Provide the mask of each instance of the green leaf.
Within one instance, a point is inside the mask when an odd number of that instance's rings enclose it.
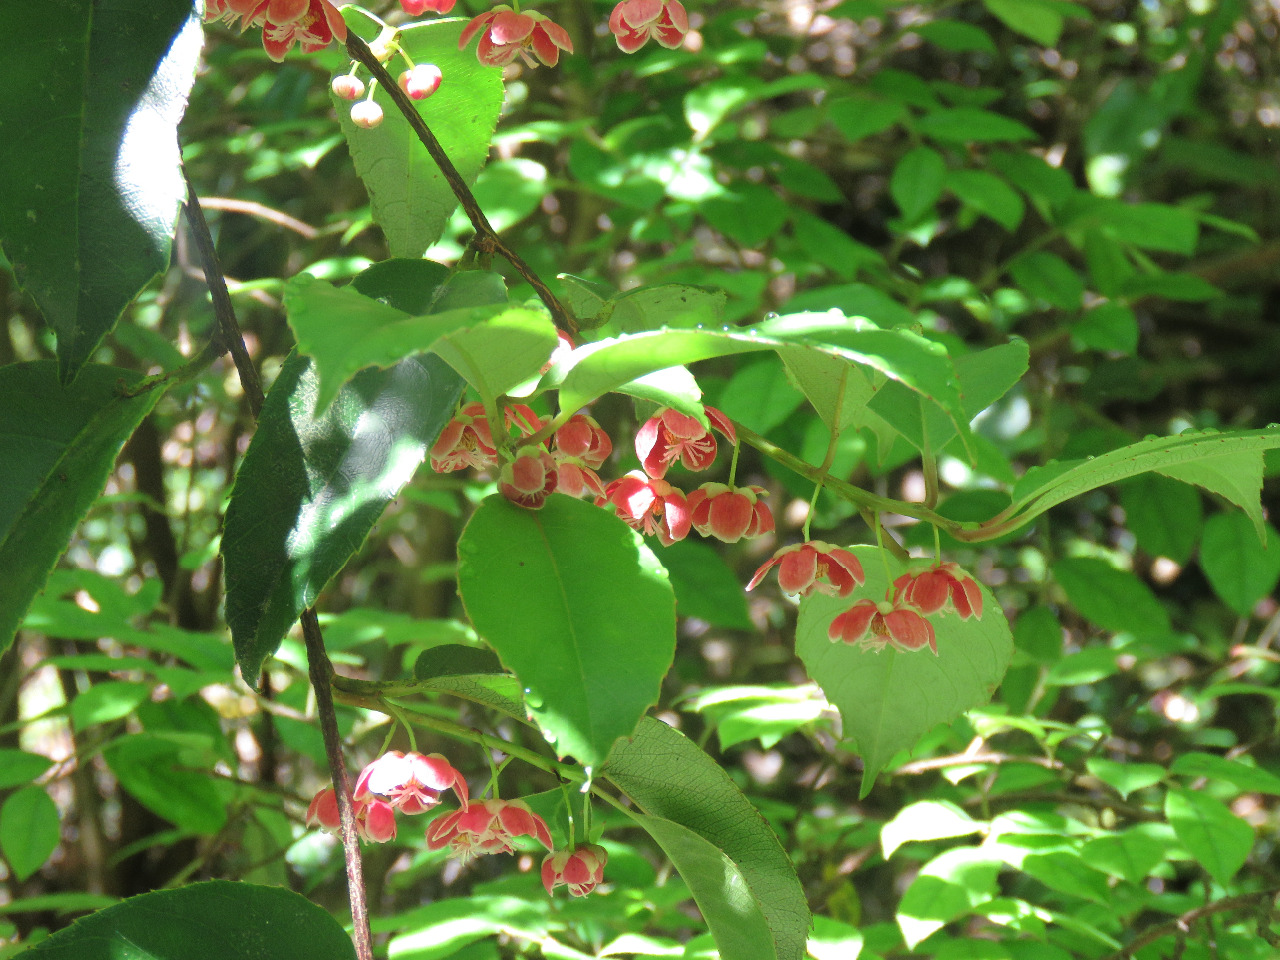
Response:
[[[1213,515],[1205,522],[1200,545],[1200,565],[1217,595],[1240,616],[1249,616],[1259,600],[1272,594],[1280,580],[1280,536],[1270,524],[1265,525],[1266,541],[1261,543],[1247,517],[1233,511]]]
[[[1201,531],[1201,495],[1195,487],[1159,474],[1144,474],[1120,484],[1120,506],[1124,508],[1125,525],[1132,532],[1140,547],[1153,557],[1167,557],[1176,563],[1187,563]]]
[[[1047,251],[1036,251],[1016,257],[1009,265],[1009,272],[1014,282],[1030,295],[1061,309],[1071,311],[1080,310],[1084,291],[1084,283],[1078,273],[1060,257]]]
[[[968,206],[989,217],[1010,231],[1016,230],[1023,218],[1025,211],[1025,204],[1022,198],[1005,180],[990,172],[979,170],[959,170],[947,172],[945,186]]]
[[[990,36],[985,30],[975,25],[955,20],[942,19],[913,26],[912,29],[927,40],[951,52],[959,53],[968,52],[981,52],[995,55],[998,51]]]
[[[718,551],[705,543],[688,538],[663,549],[662,562],[667,571],[675,594],[677,614],[683,617],[693,617],[714,625],[742,630],[752,629],[742,582]]]
[[[28,786],[11,794],[0,808],[0,849],[17,881],[24,881],[38,871],[58,845],[60,838],[60,815],[53,801],[42,787]]]
[[[41,755],[11,748],[0,748],[0,789],[6,789],[28,783],[40,777],[53,765],[53,761]]]
[[[788,206],[776,192],[764,185],[747,182],[737,184],[717,195],[709,198],[699,205],[699,212],[710,226],[731,240],[745,247],[752,248],[761,246],[778,233],[787,220]]]
[[[776,357],[766,355],[739,364],[728,382],[715,399],[715,406],[733,420],[765,436],[783,422],[804,402],[804,396],[788,378],[786,370]]]
[[[217,880],[138,895],[77,921],[19,955],[15,960],[254,960],[347,960],[355,957],[354,946],[340,924],[327,911],[294,892],[278,887]]]
[[[618,294],[600,284],[592,284],[567,274],[558,276],[566,287],[565,299],[585,329],[595,329],[608,324],[609,333],[631,333],[669,327],[715,326],[723,323],[727,295],[722,290],[685,284],[669,283],[643,286]]]
[[[1124,763],[1096,757],[1086,759],[1086,767],[1090,774],[1112,787],[1126,801],[1131,793],[1158,783],[1164,779],[1166,772],[1164,768],[1156,764],[1142,763]]]
[[[1064,16],[1050,0],[982,0],[988,11],[1013,30],[1031,39],[1042,46],[1053,47],[1058,43],[1064,24]]]
[[[26,95],[5,96],[0,111],[0,236],[19,282],[32,296],[57,336],[61,380],[70,382],[137,293],[168,265],[178,208],[185,193],[176,131],[194,80],[203,34],[191,0],[121,0],[107,8],[89,0],[67,0],[52,17],[43,5],[0,3],[0,55],[14,77],[42,78]],[[48,70],[50,52],[56,52],[58,70]]]
[[[859,93],[853,96],[839,99],[831,103],[828,113],[831,121],[845,138],[852,143],[887,130],[907,117],[907,111],[902,103]]]
[[[646,710],[657,702],[661,681],[671,664],[675,647],[675,602],[664,569],[636,532],[603,509],[554,493],[540,510],[525,510],[494,494],[472,516],[459,541],[458,588],[468,615],[478,630],[524,687],[526,704],[547,739],[561,755],[571,755],[588,767],[598,770],[616,739],[631,734]]]
[[[64,550],[76,527],[102,491],[120,448],[160,398],[162,390],[151,389],[134,398],[120,395],[120,387],[138,384],[138,373],[95,363],[84,367],[75,384],[65,388],[58,383],[57,365],[50,360],[0,366],[0,462],[6,466],[0,472],[0,569],[6,572],[0,579],[0,653],[7,649],[23,616]]]
[[[130,734],[115,741],[102,753],[109,767],[124,789],[150,810],[188,832],[206,835],[216,834],[225,825],[227,818],[227,799],[221,785],[195,768],[205,758],[210,738],[197,734],[175,734],[165,737],[148,734]]]
[[[801,602],[795,645],[810,677],[821,685],[829,701],[841,711],[846,736],[851,738],[864,763],[861,793],[865,796],[874,784],[876,776],[899,750],[909,749],[934,726],[952,721],[967,710],[987,702],[1003,676],[1013,652],[1013,636],[996,600],[983,588],[985,615],[979,620],[961,621],[951,612],[933,616],[939,655],[927,650],[905,653],[888,647],[879,654],[828,639],[828,628],[835,615],[849,608],[858,597],[883,598],[890,583],[878,548],[861,545],[849,548],[860,559],[868,580],[855,597],[842,599],[815,593]],[[897,577],[903,570],[894,560],[888,577]]]
[[[432,680],[438,677],[502,673],[502,667],[498,658],[491,650],[457,644],[440,644],[420,653],[414,664],[414,679],[422,681]]]
[[[698,834],[684,826],[658,817],[633,815],[633,819],[654,837],[690,889],[713,936],[722,960],[775,960],[779,958],[762,910],[762,903],[732,859]]]
[[[1203,487],[1240,505],[1254,522],[1261,540],[1264,535],[1260,501],[1263,451],[1280,448],[1280,428],[1258,430],[1221,433],[1214,431],[1191,431],[1175,436],[1146,439],[1085,460],[1055,462],[1029,470],[1013,488],[1014,514],[1024,523],[1054,506],[1088,491],[1152,470]]]
[[[75,697],[71,705],[71,716],[73,729],[78,732],[92,725],[119,720],[132,714],[141,703],[150,699],[153,684],[121,681],[103,681],[93,685]]]
[[[422,282],[440,288],[435,310],[424,316],[412,316],[349,288],[339,288],[305,274],[294,276],[285,287],[285,307],[301,353],[314,357],[318,386],[316,414],[325,413],[340,387],[360,370],[372,366],[387,367],[416,354],[435,352],[490,400],[538,374],[558,342],[553,323],[543,312],[505,305],[505,289],[498,275],[469,273],[443,284],[448,272],[438,264],[424,263]]]
[[[964,847],[944,852],[925,865],[912,881],[897,907],[897,920],[907,947],[911,949],[951,921],[967,914],[975,907],[991,899],[997,892],[997,876],[1000,869],[1000,861],[983,848]]]
[[[1280,776],[1245,762],[1245,757],[1231,758],[1200,752],[1178,754],[1170,768],[1172,773],[1193,778],[1206,778],[1229,783],[1242,791],[1257,792],[1280,796]]]
[[[392,257],[419,258],[440,237],[458,202],[438,168],[386,92],[379,89],[373,97],[386,113],[383,123],[372,129],[358,128],[350,119],[350,103],[330,94],[356,169],[370,195],[374,220],[384,232]],[[445,78],[435,94],[415,105],[466,184],[471,186],[488,157],[490,142],[503,100],[501,70],[479,64],[473,48],[460,50],[457,43],[467,20],[454,18],[411,24],[400,31],[399,44],[414,61],[436,63]],[[320,57],[330,73],[345,72],[349,63],[340,44]],[[350,28],[371,41],[369,20],[350,5],[343,12]]]
[[[323,416],[314,414],[318,385],[310,359],[296,354],[290,355],[267,396],[257,430],[238,472],[226,514],[222,544],[226,584],[226,615],[242,674],[251,684],[297,618],[358,549],[384,509],[410,479],[453,412],[463,382],[435,355],[406,359],[388,370],[366,369],[347,384]]]
[[[881,828],[882,855],[887,860],[904,842],[925,841],[966,836],[981,832],[985,828],[960,808],[947,801],[918,801],[903,808]]]
[[[1168,613],[1149,588],[1132,572],[1119,569],[1103,560],[1091,557],[1073,557],[1059,560],[1052,565],[1053,577],[1063,589],[1073,607],[1089,620],[1104,630],[1133,633],[1140,636],[1167,634],[1171,627]]]
[[[119,902],[118,898],[110,896],[85,893],[58,893],[24,898],[0,905],[0,915],[28,911],[50,911],[61,915],[90,911],[107,907]]]
[[[794,372],[794,352],[801,350],[870,368],[900,382],[940,406],[964,437],[970,433],[950,359],[944,347],[906,330],[881,330],[862,318],[847,318],[837,311],[825,313],[798,313],[775,318],[749,330],[675,330],[626,336],[587,345],[574,352],[574,366],[567,371],[560,386],[559,402],[562,409],[578,409],[607,392],[618,389],[644,375],[666,368],[712,358],[767,349],[778,350]],[[851,368],[849,382],[859,398],[867,383],[864,373]],[[839,383],[839,365],[820,363],[814,377],[820,381],[828,370],[834,370]],[[833,414],[819,406],[825,421]]]
[[[934,206],[941,195],[946,178],[946,165],[941,155],[930,148],[921,146],[911,150],[900,159],[894,169],[889,186],[890,193],[907,223],[913,223]]]
[[[401,932],[391,938],[387,946],[388,960],[442,960],[453,957],[464,957],[481,960],[498,957],[497,953],[479,954],[464,952],[463,948],[483,938],[502,933],[546,944],[550,934],[546,908],[523,897],[470,895],[438,901],[397,915],[394,927],[376,919],[372,922],[376,933],[382,925]]]
[[[971,107],[929,110],[915,121],[915,127],[922,136],[940,141],[953,143],[990,142],[1036,140],[1036,134],[1023,124],[994,112]]]
[[[1083,844],[1079,852],[1086,862],[1097,869],[1133,883],[1139,883],[1147,877],[1155,867],[1165,862],[1171,838],[1153,836],[1151,826],[1167,832],[1168,828],[1161,824],[1156,824],[1140,826],[1100,837]]]
[[[1174,786],[1169,788],[1165,802],[1165,816],[1180,841],[1195,860],[1201,864],[1217,883],[1225,886],[1244,864],[1253,845],[1254,831],[1250,825],[1238,817],[1222,802],[1204,793]]]
[[[1138,345],[1139,333],[1136,316],[1130,306],[1114,301],[1108,301],[1085,311],[1071,326],[1072,339],[1081,346],[1102,351],[1122,353],[1128,355],[1134,354]]]
[[[737,868],[766,918],[778,960],[801,960],[811,916],[796,872],[774,832],[721,766],[678,731],[657,720],[645,717],[631,738],[618,742],[601,776],[621,789],[645,814],[685,826],[725,854]]]

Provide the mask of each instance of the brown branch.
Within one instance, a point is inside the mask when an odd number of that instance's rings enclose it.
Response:
[[[530,284],[549,311],[556,326],[569,335],[577,334],[577,324],[558,299],[536,273],[502,239],[489,222],[469,188],[408,96],[401,90],[396,81],[374,54],[367,43],[353,32],[349,32],[346,48],[351,57],[362,64],[383,87],[408,122],[444,177],[476,232],[480,249],[495,252],[505,258],[526,282]]]
[[[1147,929],[1132,942],[1109,956],[1104,960],[1126,960],[1145,947],[1166,936],[1184,936],[1188,934],[1193,924],[1211,915],[1262,906],[1280,896],[1280,887],[1223,898],[1182,914],[1169,922]]]
[[[255,420],[260,413],[264,398],[260,380],[249,356],[241,333],[212,238],[195,190],[184,168],[188,196],[186,206],[187,214],[211,296],[215,315],[224,347],[230,351]]]
[[[243,214],[256,217],[293,231],[308,240],[316,239],[320,232],[316,228],[283,212],[267,206],[259,202],[220,197],[204,197],[199,202],[203,208]]]
[[[313,607],[302,612],[301,621],[307,653],[310,680],[317,699],[317,707],[326,754],[333,780],[339,812],[353,928],[353,938],[359,960],[373,960],[362,864],[356,832],[350,782],[345,767],[330,681],[334,671],[326,653],[317,617]]]
[[[314,608],[307,608],[301,615],[310,679],[317,698],[317,708],[329,766],[338,804],[353,926],[353,937],[358,960],[373,960],[363,875],[349,781],[342,752],[333,699],[329,684],[333,669],[325,651],[322,635]],[[262,388],[245,346],[211,237],[193,186],[187,177],[188,195],[187,210],[211,294],[222,343],[230,350],[255,419],[260,416],[264,400]],[[263,720],[269,720],[271,713],[265,712]]]

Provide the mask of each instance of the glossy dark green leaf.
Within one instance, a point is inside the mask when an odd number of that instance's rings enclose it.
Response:
[[[965,711],[988,701],[1004,674],[1013,652],[1013,639],[1009,626],[993,596],[983,587],[985,613],[981,619],[961,620],[949,610],[932,616],[938,650],[936,657],[928,648],[907,653],[889,647],[878,653],[828,639],[830,621],[861,597],[883,599],[889,584],[879,549],[871,546],[852,546],[851,551],[859,557],[867,579],[854,597],[843,599],[816,593],[802,600],[796,631],[796,650],[809,674],[843,716],[845,736],[851,739],[864,764],[861,792],[864,796],[894,754],[913,745],[934,726],[954,720]],[[902,567],[890,559],[890,577],[899,576]]]
[[[373,129],[358,128],[350,119],[351,103],[330,95],[356,169],[370,195],[374,219],[382,229],[393,257],[418,258],[439,238],[458,203],[442,174],[384,90],[377,91],[373,98],[384,110],[385,120]],[[399,43],[416,62],[436,63],[445,78],[435,94],[415,105],[466,183],[472,184],[488,157],[491,138],[503,100],[501,70],[479,64],[473,48],[459,49],[458,41],[467,20],[454,18],[416,23],[400,31]],[[379,31],[352,5],[343,10],[350,28],[371,42]],[[348,65],[343,48],[334,46],[318,58],[333,72],[346,72]],[[388,64],[394,75],[402,67]]]
[[[656,817],[637,815],[633,819],[654,837],[690,889],[715,940],[721,960],[780,960],[762,909],[763,905],[733,860],[697,833],[677,823]]]
[[[738,870],[766,918],[778,960],[801,960],[810,919],[806,898],[791,863],[772,829],[719,765],[682,734],[656,719],[645,718],[631,738],[618,742],[601,776],[616,785],[647,815],[674,822],[696,833],[727,856]]]
[[[1272,594],[1280,580],[1280,536],[1270,524],[1265,524],[1266,542],[1260,542],[1249,519],[1242,514],[1233,511],[1214,514],[1205,522],[1201,538],[1199,563],[1215,592],[1233,611],[1247,617],[1259,600]]]
[[[0,850],[14,875],[21,882],[39,870],[56,848],[60,839],[60,816],[56,806],[43,787],[28,786],[11,794],[0,807]]]
[[[1115,567],[1103,560],[1091,557],[1071,557],[1053,563],[1053,576],[1066,593],[1071,605],[1090,621],[1106,630],[1129,632],[1142,636],[1166,634],[1170,628],[1169,615],[1149,588],[1132,572]]]
[[[156,388],[133,398],[120,395],[121,387],[139,383],[138,373],[98,364],[86,365],[74,384],[64,388],[58,381],[58,366],[49,360],[0,366],[0,462],[6,466],[0,472],[0,569],[6,572],[0,579],[0,652],[7,649],[22,618],[80,522],[102,490],[121,447],[163,393]]]
[[[325,910],[289,889],[238,882],[216,880],[135,896],[82,919],[19,955],[22,960],[348,960],[355,957],[354,945],[339,923]]]
[[[287,359],[265,402],[257,431],[239,469],[226,514],[222,545],[227,593],[226,614],[242,673],[251,683],[300,614],[361,545],[379,516],[417,469],[454,410],[463,381],[437,356],[411,357],[388,369],[366,369],[349,382],[322,416],[315,415],[318,384],[310,359],[294,353]]]
[[[524,510],[496,494],[486,500],[470,519],[458,544],[458,588],[468,614],[478,631],[523,685],[526,704],[544,734],[560,755],[569,755],[597,770],[618,738],[632,733],[643,714],[657,702],[661,681],[671,664],[675,647],[675,601],[665,570],[637,533],[606,510],[554,493],[540,510]]]
[[[139,291],[167,266],[179,206],[184,193],[176,129],[185,110],[202,44],[202,32],[191,0],[119,0],[109,6],[90,0],[66,0],[51,11],[46,4],[0,3],[0,54],[12,76],[33,78],[31,89],[4,97],[0,109],[0,235],[20,284],[31,294],[57,336],[61,380],[72,380]],[[57,69],[49,69],[56,51]]]
[[[442,644],[423,651],[414,663],[414,677],[418,680],[432,680],[438,677],[503,673],[503,668],[498,658],[491,650],[457,644]]]

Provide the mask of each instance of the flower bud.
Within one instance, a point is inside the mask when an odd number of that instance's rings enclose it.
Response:
[[[357,77],[350,74],[343,74],[332,79],[331,86],[332,92],[341,99],[353,101],[363,96],[365,92],[365,84]]]
[[[362,100],[352,105],[350,116],[353,123],[359,127],[369,129],[376,127],[382,122],[384,114],[382,107],[372,100]]]
[[[413,100],[423,100],[435,93],[442,81],[442,71],[434,64],[418,64],[410,70],[403,72],[398,79],[398,83],[401,89]]]

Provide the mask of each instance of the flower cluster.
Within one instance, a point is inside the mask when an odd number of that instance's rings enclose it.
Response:
[[[828,639],[878,652],[889,646],[904,652],[917,651],[926,646],[937,656],[937,642],[933,624],[927,618],[949,606],[961,619],[982,618],[983,597],[977,582],[955,563],[939,562],[927,568],[902,574],[894,581],[883,600],[860,599],[833,619],[828,629]],[[866,580],[860,561],[847,550],[819,541],[809,541],[781,548],[757,570],[748,585],[748,591],[760,583],[771,568],[777,567],[780,587],[787,593],[805,596],[818,592],[845,598]]]
[[[608,507],[633,528],[671,544],[686,537],[690,530],[731,543],[773,532],[775,519],[763,499],[765,488],[708,482],[687,495],[664,479],[669,468],[678,462],[690,471],[703,471],[713,465],[717,451],[716,432],[736,444],[736,432],[731,421],[717,408],[704,408],[711,431],[693,417],[664,407],[640,427],[635,437],[635,451],[644,468],[604,484],[597,473],[613,451],[612,441],[595,419],[583,413],[574,414],[543,440],[534,439],[551,428],[525,404],[509,404],[502,411],[498,437],[495,433],[496,414],[491,415],[480,402],[469,402],[448,422],[430,452],[431,468],[440,473],[470,468],[495,470],[500,492],[515,504],[538,510],[553,491],[580,498],[590,496],[598,506]],[[512,453],[502,453],[503,445],[516,447]]]
[[[331,0],[206,0],[204,17],[207,22],[219,21],[234,25],[238,22],[242,31],[252,27],[261,27],[263,46],[270,58],[280,63],[296,43],[307,53],[319,51],[336,39],[340,43],[346,41],[347,29],[345,22]]]
[[[542,868],[543,881],[549,894],[559,884],[566,884],[574,897],[587,895],[602,881],[607,855],[599,845],[583,844],[570,851],[554,851],[549,827],[524,801],[493,799],[471,802],[466,780],[441,754],[389,751],[366,765],[357,778],[351,799],[357,833],[363,841],[381,843],[396,839],[396,812],[415,816],[439,805],[442,791],[453,790],[461,808],[434,819],[425,830],[428,847],[433,850],[446,848],[463,861],[482,855],[514,852],[514,839],[529,835],[549,851]],[[316,793],[306,812],[306,825],[337,835],[340,831],[339,805],[335,789],[327,786]]]

